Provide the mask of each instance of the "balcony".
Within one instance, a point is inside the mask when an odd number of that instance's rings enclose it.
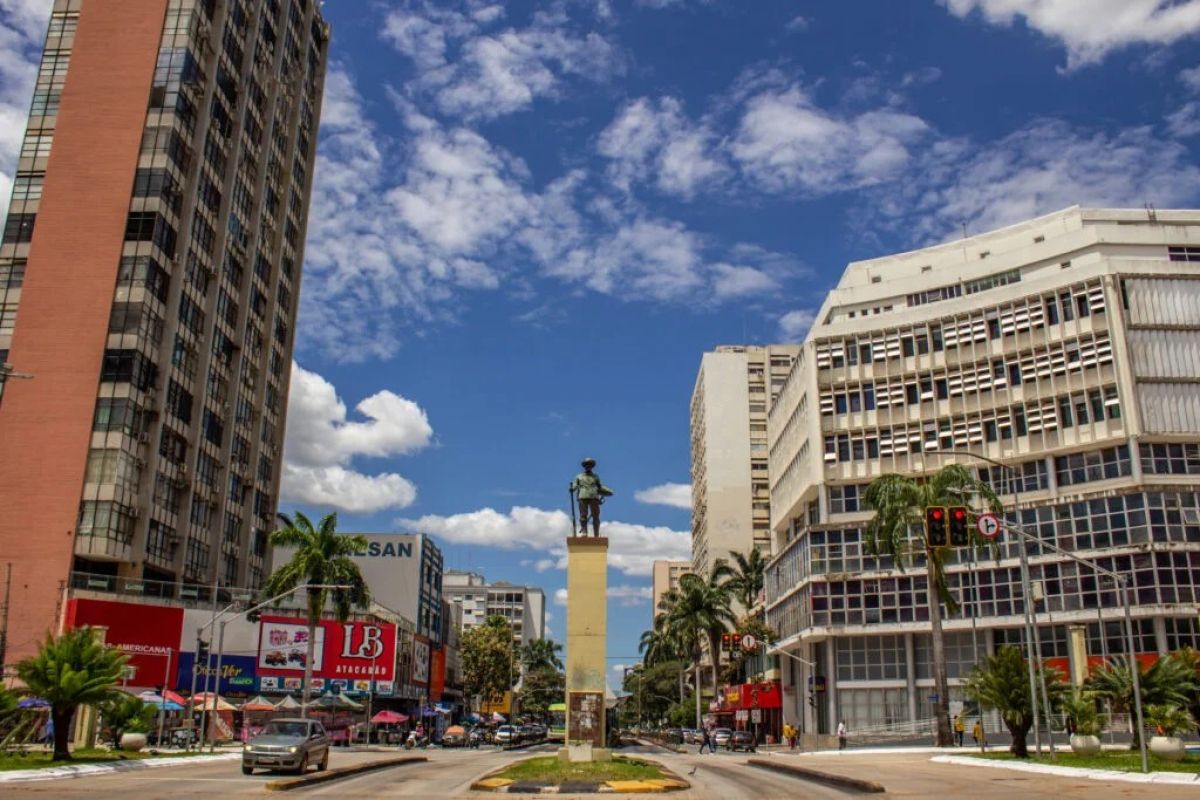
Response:
[[[131,537],[113,538],[101,535],[79,534],[76,538],[74,551],[76,555],[87,558],[117,561],[134,561]]]

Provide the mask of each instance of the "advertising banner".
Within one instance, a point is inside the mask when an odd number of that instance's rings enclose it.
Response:
[[[415,636],[413,642],[412,682],[426,687],[429,683],[430,641],[421,636]]]
[[[394,624],[356,621],[343,623],[333,620],[322,620],[315,630],[313,674],[315,678],[348,682],[357,679],[394,680],[396,629]],[[307,648],[308,627],[303,620],[293,618],[263,617],[260,622],[260,629],[257,671],[259,676],[303,677]]]
[[[107,629],[104,638],[106,643],[117,647],[129,656],[129,686],[148,687],[170,684],[175,674],[183,619],[183,610],[179,608],[78,598],[67,601],[65,624],[67,628],[87,626],[103,626]]]
[[[434,701],[442,699],[445,687],[445,674],[446,652],[443,647],[432,648],[431,657],[429,698]]]
[[[231,655],[222,655],[218,694],[232,693],[253,694],[259,692],[259,684],[256,672],[256,660],[254,656]],[[193,671],[197,676],[196,687],[198,691],[205,691],[205,663],[195,664],[195,653],[185,652],[180,654],[179,665],[175,687],[177,691],[191,690]],[[211,665],[208,669],[208,691],[212,691],[216,680],[216,653],[213,653]]]

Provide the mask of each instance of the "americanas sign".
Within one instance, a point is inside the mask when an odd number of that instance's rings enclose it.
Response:
[[[314,640],[313,675],[320,678],[350,680],[360,679],[393,680],[394,673],[396,628],[392,624],[368,622],[340,622],[324,619],[316,626]],[[263,617],[261,621],[258,660],[258,675],[290,676],[303,674],[308,651],[308,625],[302,620],[291,618]]]

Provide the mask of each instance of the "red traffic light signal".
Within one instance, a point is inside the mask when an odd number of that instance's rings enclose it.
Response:
[[[968,510],[964,507],[953,507],[949,509],[949,519],[950,541],[953,546],[965,546],[969,544],[968,516]]]
[[[926,507],[925,514],[925,527],[927,547],[941,547],[947,545],[947,534],[946,507]]]

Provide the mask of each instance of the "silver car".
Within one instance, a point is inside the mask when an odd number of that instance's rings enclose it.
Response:
[[[302,774],[314,763],[320,772],[328,766],[330,741],[321,723],[315,720],[296,718],[284,718],[270,721],[263,732],[249,741],[243,749],[242,774],[249,775],[257,768],[276,770],[291,770]]]
[[[713,733],[713,740],[716,746],[728,748],[730,744],[733,733],[732,729],[724,728],[717,728]]]

